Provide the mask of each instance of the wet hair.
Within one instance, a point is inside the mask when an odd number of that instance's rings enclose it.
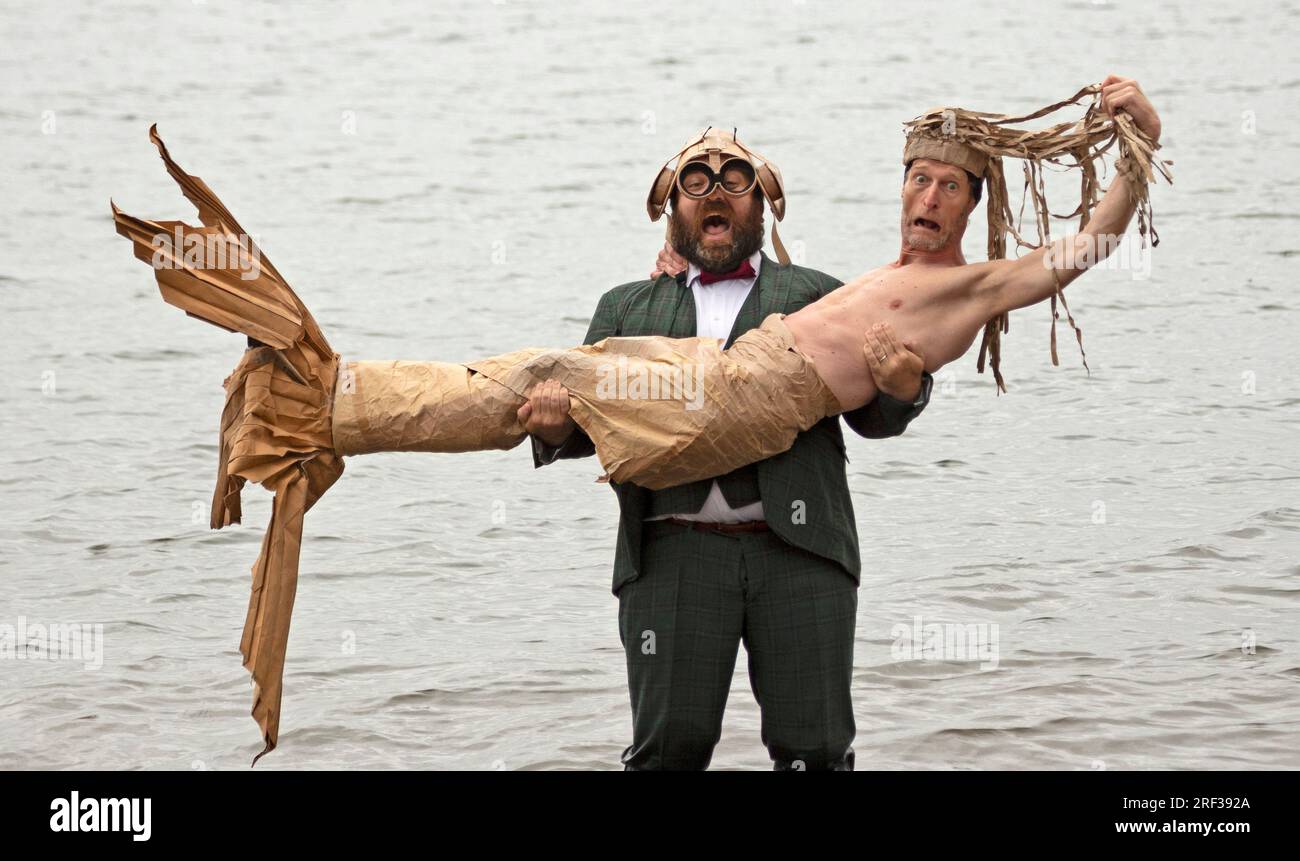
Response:
[[[977,204],[981,201],[983,185],[983,178],[975,175],[967,170],[963,170],[967,177],[973,201]],[[914,160],[905,163],[904,182],[906,179],[911,167]]]

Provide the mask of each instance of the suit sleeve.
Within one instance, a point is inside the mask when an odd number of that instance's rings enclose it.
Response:
[[[912,402],[902,401],[882,392],[874,399],[863,407],[841,414],[846,425],[861,437],[878,439],[901,435],[911,421],[923,411],[928,404],[933,382],[931,375],[923,371],[921,390],[916,400]],[[820,296],[824,296],[841,286],[842,282],[825,275]]]
[[[903,401],[881,392],[871,402],[856,410],[841,414],[845,422],[855,433],[865,438],[878,439],[901,435],[906,429],[911,420],[921,413],[928,404],[933,382],[932,376],[927,372],[923,372],[921,390],[915,402]]]
[[[576,428],[567,440],[558,447],[549,446],[535,436],[530,437],[531,441],[535,468],[539,468],[561,459],[572,459],[592,456],[595,452],[594,444],[581,428]],[[584,344],[592,344],[607,337],[615,336],[618,332],[618,324],[615,298],[612,291],[602,296],[590,323]]]

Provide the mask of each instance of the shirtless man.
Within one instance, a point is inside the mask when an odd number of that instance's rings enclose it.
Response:
[[[1136,211],[1127,180],[1118,174],[1082,232],[1053,242],[1017,259],[967,264],[960,248],[969,217],[978,203],[979,185],[963,167],[920,157],[907,166],[902,192],[901,249],[897,260],[859,276],[831,294],[785,318],[800,350],[808,355],[845,410],[857,408],[876,396],[875,374],[883,362],[906,345],[925,360],[925,370],[931,373],[964,355],[987,322],[1005,312],[1033,305],[1053,295],[1058,279],[1062,288],[1112,252],[1118,243],[1106,240],[1123,235]],[[1136,80],[1110,75],[1102,83],[1103,106],[1112,117],[1118,109],[1127,112],[1139,128],[1157,142],[1161,131],[1161,119]],[[667,249],[659,255],[659,268],[670,273],[680,271],[686,263]],[[1044,262],[1050,252],[1054,267]],[[1060,269],[1063,260],[1076,263]]]

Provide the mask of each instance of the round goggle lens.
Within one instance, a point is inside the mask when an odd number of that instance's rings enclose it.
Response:
[[[749,192],[754,186],[756,178],[753,166],[743,159],[733,158],[723,164],[719,173],[715,174],[706,164],[699,162],[688,164],[679,175],[678,184],[683,192],[692,197],[704,197],[711,193],[716,185],[720,184],[725,192],[734,195],[739,195]]]
[[[707,165],[699,164],[693,164],[686,167],[679,176],[679,184],[682,190],[689,195],[696,196],[702,196],[710,192],[714,183],[714,175]]]

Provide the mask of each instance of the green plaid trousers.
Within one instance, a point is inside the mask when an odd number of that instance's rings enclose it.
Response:
[[[790,546],[771,532],[718,535],[660,521],[646,523],[640,577],[624,585],[618,593],[620,635],[625,649],[633,718],[633,741],[621,758],[628,770],[686,770],[707,768],[718,740],[740,642],[745,642],[750,683],[761,712],[761,738],[778,770],[851,770],[855,729],[851,693],[857,586],[838,563]]]

